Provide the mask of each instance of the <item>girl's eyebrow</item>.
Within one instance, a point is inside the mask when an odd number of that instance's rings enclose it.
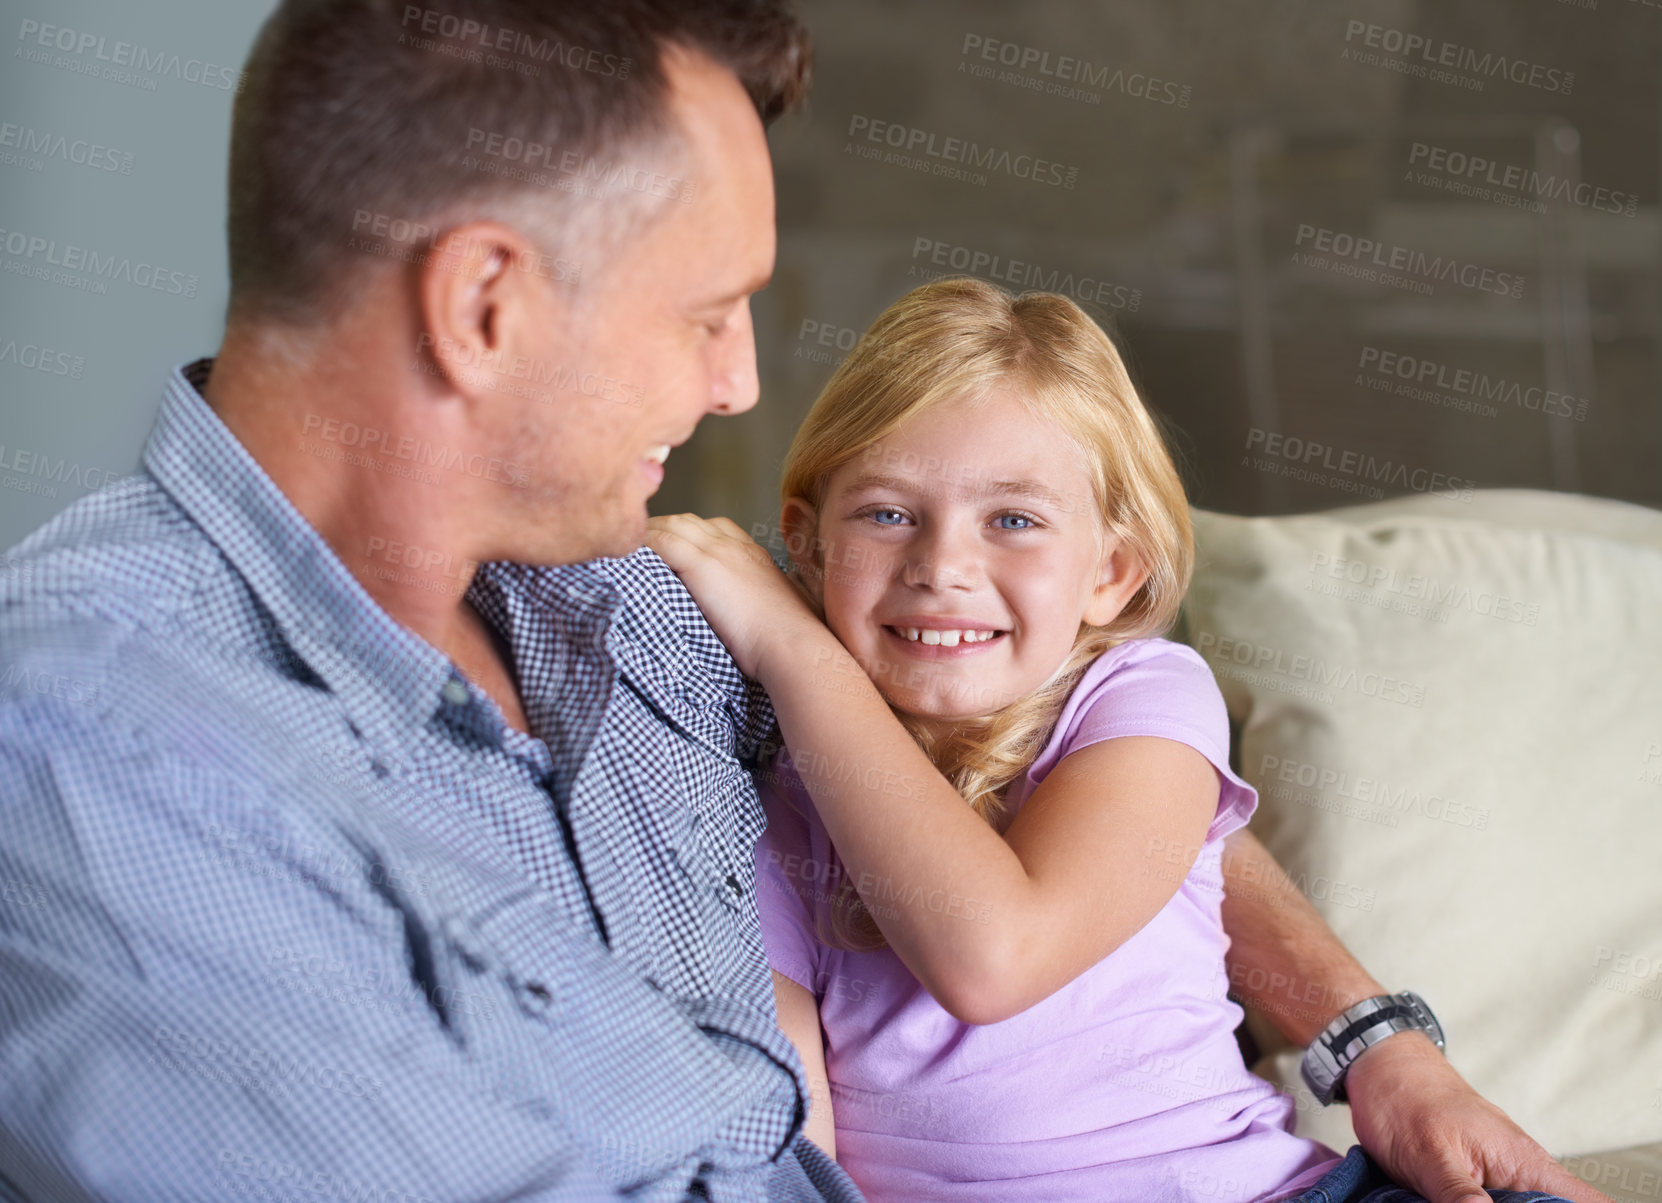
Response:
[[[1023,497],[1059,508],[1065,508],[1064,500],[1057,492],[1039,482],[1028,478],[988,482],[976,488],[966,486],[960,490],[961,494],[977,497],[1012,496]],[[847,492],[854,493],[870,489],[886,489],[898,492],[921,492],[938,493],[942,490],[911,479],[883,473],[869,472],[858,476],[847,485]]]
[[[983,495],[995,496],[1021,496],[1059,508],[1066,508],[1062,496],[1041,483],[1031,480],[994,481]]]
[[[857,492],[872,489],[886,489],[902,492],[914,490],[918,487],[916,483],[908,479],[888,474],[867,472],[853,479],[846,487],[848,492]]]

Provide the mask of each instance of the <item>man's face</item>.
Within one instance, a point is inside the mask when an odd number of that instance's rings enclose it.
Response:
[[[534,303],[547,307],[532,317],[530,358],[560,385],[517,407],[518,424],[500,431],[502,457],[529,470],[526,486],[507,490],[515,503],[505,508],[502,541],[523,561],[547,563],[629,554],[643,543],[648,501],[663,480],[665,454],[688,439],[706,413],[735,414],[754,406],[759,392],[749,299],[772,275],[776,242],[771,165],[762,124],[737,78],[702,56],[671,50],[665,62],[671,88],[669,114],[683,135],[684,151],[669,168],[635,176],[641,183],[690,194],[690,199],[657,199],[644,221],[619,236],[589,264],[580,245],[564,252],[583,272],[578,292],[564,297],[551,282]]]

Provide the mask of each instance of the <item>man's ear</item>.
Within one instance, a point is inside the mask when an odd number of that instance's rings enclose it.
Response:
[[[1109,533],[1097,581],[1082,616],[1083,621],[1093,626],[1106,626],[1114,620],[1148,579],[1149,574],[1140,557],[1130,544],[1114,533]]]
[[[788,555],[799,577],[816,598],[820,597],[823,577],[823,544],[818,535],[818,514],[804,498],[792,497],[785,502],[781,509],[780,527]]]
[[[496,383],[486,379],[492,369],[501,374],[514,359],[513,348],[535,342],[527,337],[546,320],[539,295],[547,286],[532,272],[522,270],[518,264],[539,262],[537,249],[512,227],[489,221],[471,221],[440,232],[417,263],[421,330],[417,351],[422,358],[431,356],[437,369],[455,391],[469,396]]]

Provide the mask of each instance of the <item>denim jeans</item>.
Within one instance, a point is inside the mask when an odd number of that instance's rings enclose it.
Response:
[[[1359,1145],[1351,1148],[1342,1162],[1314,1185],[1283,1203],[1425,1203],[1423,1196],[1395,1184]],[[1491,1190],[1487,1192],[1495,1203],[1568,1203],[1558,1196],[1536,1191]]]

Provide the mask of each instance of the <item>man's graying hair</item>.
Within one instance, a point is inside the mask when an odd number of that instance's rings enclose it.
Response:
[[[513,168],[510,159],[481,152],[485,136],[551,148],[543,175],[568,187],[673,144],[663,52],[670,43],[701,52],[736,74],[765,124],[801,104],[812,64],[807,31],[783,0],[282,0],[255,42],[233,113],[228,230],[232,315],[314,325],[346,303],[366,270],[390,261],[349,250],[355,217],[365,212],[433,227],[438,220],[477,217],[530,221],[553,242],[563,242],[585,201],[573,192],[480,168]],[[582,163],[592,174],[560,172],[560,163]],[[618,215],[617,202],[605,196],[598,203]]]

